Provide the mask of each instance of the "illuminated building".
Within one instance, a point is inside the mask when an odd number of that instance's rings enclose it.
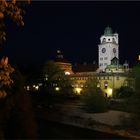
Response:
[[[98,46],[98,52],[99,70],[101,71],[105,71],[105,68],[109,65],[111,64],[111,60],[116,57],[118,60],[119,58],[119,48],[118,39],[118,35],[117,33],[113,33],[112,29],[110,27],[106,27],[104,31],[104,33],[100,38],[100,44]]]
[[[112,29],[109,27],[107,27],[104,32],[104,35],[101,36],[100,41],[100,45],[98,46],[99,50],[98,51],[98,65],[96,64],[88,64],[86,63],[73,65],[70,63],[65,59],[64,58],[61,52],[62,51],[57,51],[57,55],[55,61],[58,66],[66,73],[67,72],[69,73],[69,77],[72,82],[72,84],[75,93],[79,94],[81,93],[85,83],[87,80],[92,79],[94,80],[95,78],[98,80],[98,84],[97,87],[100,87],[104,93],[106,97],[111,97],[115,90],[123,86],[128,86],[128,82],[129,65],[128,64],[125,60],[125,62],[123,65],[119,64],[119,49],[118,34],[116,33],[113,34]],[[130,82],[133,89],[133,81],[132,79]]]
[[[58,65],[63,71],[64,69],[65,74],[68,75],[72,74],[73,73],[72,68],[72,64],[63,57],[63,55],[60,50],[57,50],[57,54],[55,60],[54,60],[57,66]]]

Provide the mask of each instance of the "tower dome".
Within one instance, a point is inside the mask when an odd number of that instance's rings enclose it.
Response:
[[[109,36],[107,35],[112,35],[113,33],[112,29],[110,28],[112,27],[107,26],[109,27],[106,27],[104,31],[104,35]]]

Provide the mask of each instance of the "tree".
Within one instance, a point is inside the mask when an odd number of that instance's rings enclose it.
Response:
[[[14,67],[13,69],[9,63],[8,65],[8,57],[4,58],[6,57],[3,57],[0,62],[0,78],[1,76],[0,81],[0,98],[8,96],[7,95],[7,94],[5,90],[8,88],[10,88],[12,83],[13,83],[13,81],[10,76],[11,76],[11,75],[14,71]]]
[[[115,94],[116,94],[115,98],[125,98],[123,99],[128,98],[134,94],[134,90],[130,87],[126,86],[122,86],[122,87],[116,90]]]
[[[8,58],[3,58],[1,61],[0,65],[1,71],[0,70],[1,80],[1,86],[0,90],[2,94],[3,93],[4,96],[1,96],[0,101],[1,108],[0,109],[0,139],[9,138],[19,138],[17,139],[24,138],[36,138],[36,125],[34,119],[34,115],[33,115],[31,102],[29,97],[24,90],[23,84],[24,84],[22,76],[18,70],[14,68],[11,67],[9,63],[8,65]]]
[[[68,95],[72,93],[72,85],[68,76],[66,75],[65,74],[63,70],[61,69],[60,68],[58,65],[56,65],[54,61],[48,61],[44,66],[43,70],[44,80],[45,78],[45,83],[48,93],[54,94],[52,93],[59,92],[55,90],[55,87],[58,87],[59,89],[59,91],[61,94]]]
[[[25,12],[23,9],[23,7],[25,4],[30,2],[30,0],[19,1],[15,0],[0,0],[0,43],[1,43],[6,40],[6,34],[4,30],[5,28],[5,19],[9,18],[10,19],[17,23],[18,25],[23,26],[24,24],[23,19],[23,15]]]
[[[34,116],[32,112],[32,107],[31,102],[28,95],[25,92],[23,88],[23,84],[22,77],[19,71],[11,66],[8,62],[8,57],[3,57],[0,62],[0,115],[0,139],[4,139],[6,138],[11,139],[11,138],[15,139],[32,138],[36,138],[36,125],[34,120]],[[5,35],[6,37],[6,33],[4,32],[5,24],[5,19],[9,18],[16,22],[19,25],[24,25],[22,15],[24,12],[23,8],[22,10],[23,3],[26,1],[6,0],[0,0],[0,43],[1,43],[6,40]]]
[[[98,82],[97,79],[93,79],[89,80],[85,83],[82,96],[81,97],[81,101],[84,105],[84,107],[87,111],[94,112],[103,112],[107,110],[107,102],[106,98],[105,98],[103,93],[99,87],[97,87]]]
[[[133,78],[134,80],[134,84],[135,82],[134,87],[134,95],[133,93],[132,97],[129,98],[127,102],[128,102],[128,103],[131,107],[129,108],[133,108],[132,109],[135,113],[140,115],[140,109],[139,111],[140,105],[140,101],[139,103],[140,99],[140,73],[139,75],[140,71],[140,63],[137,63],[133,68],[130,74],[130,78]]]
[[[140,63],[137,63],[133,68],[130,74],[129,78],[133,78],[134,80],[134,93],[127,99],[126,100],[126,111],[131,112],[131,118],[127,120],[126,124],[124,124],[130,127],[128,128],[132,128],[139,129],[140,127],[140,120],[139,122],[140,114]],[[124,120],[125,122],[125,117]]]

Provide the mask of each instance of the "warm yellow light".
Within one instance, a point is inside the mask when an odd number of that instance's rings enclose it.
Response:
[[[75,88],[75,92],[78,94],[80,94],[82,90],[82,88]]]
[[[39,86],[35,86],[35,89],[38,90],[39,88]]]
[[[100,86],[99,82],[97,85],[98,89]]]
[[[65,72],[65,75],[70,75],[70,72]]]
[[[140,54],[138,60],[140,61]]]
[[[108,88],[107,91],[107,97],[112,97],[112,92],[114,91],[110,88]]]
[[[61,89],[59,87],[55,87],[55,90],[58,91]]]
[[[27,90],[29,91],[30,90],[30,86],[27,86]]]

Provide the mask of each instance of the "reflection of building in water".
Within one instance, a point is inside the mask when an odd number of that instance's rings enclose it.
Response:
[[[84,85],[87,80],[92,79],[93,83],[96,78],[98,81],[97,87],[100,87],[104,92],[107,97],[112,96],[112,94],[114,91],[122,86],[128,86],[128,78],[129,66],[127,62],[126,61],[123,65],[119,64],[119,50],[118,35],[117,33],[113,33],[111,28],[109,27],[107,27],[104,32],[104,36],[103,34],[100,39],[100,43],[98,53],[98,61],[99,61],[98,65],[94,63],[92,64],[82,63],[84,64],[76,64],[72,66],[73,65],[66,60],[65,60],[61,51],[57,51],[57,55],[55,60],[56,64],[60,66],[60,68],[64,70],[66,74],[69,74],[69,76],[72,82],[72,86],[74,87],[74,91],[80,94]]]

